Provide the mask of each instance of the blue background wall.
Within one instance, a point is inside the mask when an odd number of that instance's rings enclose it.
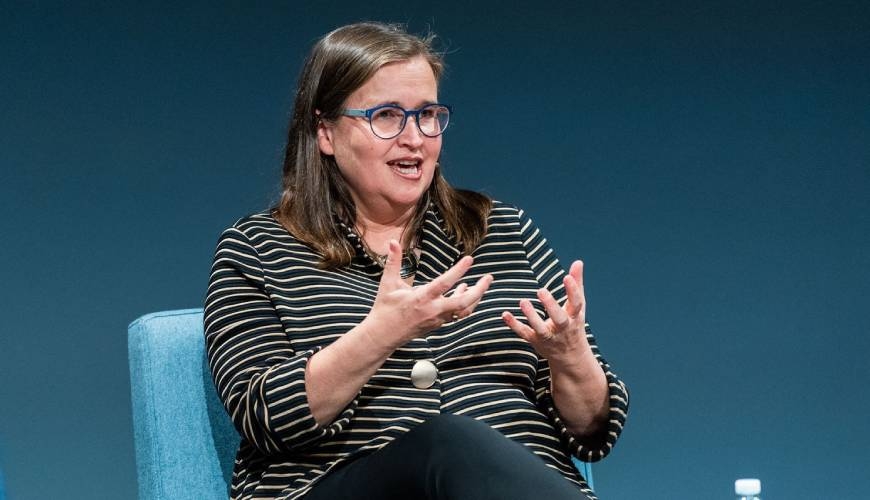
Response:
[[[603,499],[730,498],[735,477],[759,476],[767,499],[866,498],[870,489],[867,432],[870,270],[870,10],[865,2],[786,2],[732,5],[657,2],[556,4],[385,1],[366,8],[359,2],[335,1],[309,5],[150,5],[103,3],[73,7],[61,2],[0,3],[0,258],[3,268],[0,290],[0,458],[11,498],[133,498],[136,492],[126,350],[126,325],[147,311],[200,306],[217,235],[239,216],[265,208],[276,199],[280,158],[296,75],[313,39],[338,25],[361,19],[404,21],[417,33],[431,24],[450,50],[442,97],[457,108],[441,162],[450,181],[523,206],[534,216],[564,261],[582,256],[586,263],[590,316],[606,355],[633,390],[632,415],[619,446],[595,472]]]

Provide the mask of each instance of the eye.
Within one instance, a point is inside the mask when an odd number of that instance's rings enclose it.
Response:
[[[438,112],[438,107],[431,106],[429,107],[425,107],[420,110],[420,117],[426,119],[432,119]]]
[[[393,107],[386,107],[378,110],[372,115],[372,119],[378,121],[383,121],[383,122],[400,120],[404,117],[404,113],[400,109]]]

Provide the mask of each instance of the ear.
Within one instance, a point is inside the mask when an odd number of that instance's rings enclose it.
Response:
[[[333,131],[332,127],[323,120],[318,118],[317,129],[317,138],[320,151],[325,155],[334,156]],[[319,116],[321,112],[317,111],[316,114]]]

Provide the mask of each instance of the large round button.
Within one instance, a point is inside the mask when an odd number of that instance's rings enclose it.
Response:
[[[416,361],[411,372],[411,381],[416,388],[423,389],[431,387],[434,383],[438,374],[436,366],[430,361],[426,360]]]

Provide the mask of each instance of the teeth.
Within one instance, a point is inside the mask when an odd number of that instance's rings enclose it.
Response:
[[[420,162],[415,160],[396,160],[387,162],[396,169],[400,174],[407,175],[412,175],[418,172],[420,166]]]

